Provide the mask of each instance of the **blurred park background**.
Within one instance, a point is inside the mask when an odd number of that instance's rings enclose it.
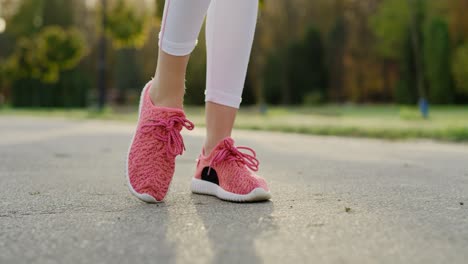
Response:
[[[260,9],[259,21],[243,98],[243,107],[237,122],[237,128],[270,130],[313,134],[391,138],[425,138],[455,141],[468,141],[468,12],[468,0],[262,0]],[[75,118],[94,118],[128,120],[135,121],[139,92],[154,73],[157,56],[157,39],[165,0],[0,0],[0,114],[53,115]],[[186,102],[189,117],[202,126],[206,67],[204,35],[202,30],[198,46],[194,52],[188,69]]]

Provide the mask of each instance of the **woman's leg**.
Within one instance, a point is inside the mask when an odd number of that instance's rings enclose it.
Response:
[[[129,188],[132,194],[146,202],[155,202],[162,201],[167,193],[174,174],[176,156],[182,155],[185,149],[181,129],[186,128],[191,131],[194,126],[186,117],[182,109],[184,92],[185,73],[189,55],[193,49],[210,2],[210,0],[166,0],[165,9],[160,37],[160,44],[158,64],[154,81],[151,82],[151,87],[146,86],[142,93],[139,110],[139,118],[136,131],[132,140],[128,154],[126,170]]]
[[[176,108],[182,108],[185,89],[185,74],[190,54],[194,48],[209,5],[212,0],[166,0],[160,35],[158,62],[154,80],[150,91],[150,95],[155,105]]]
[[[206,26],[207,52],[207,78],[206,101],[206,112],[207,136],[205,144],[205,153],[207,154],[223,139],[231,135],[232,130],[237,111],[241,102],[241,97],[245,81],[250,54],[256,26],[258,9],[258,0],[212,0],[208,13]]]
[[[240,104],[255,30],[258,8],[258,0],[212,0],[208,13],[207,24],[207,52],[208,56],[207,65],[206,115],[207,129],[207,137],[204,149],[197,160],[196,172],[191,185],[191,189],[193,193],[212,195],[224,200],[239,202],[262,201],[270,199],[271,195],[265,179],[255,174],[259,168],[259,162],[253,149],[241,146],[236,146],[234,141],[230,136],[238,108]]]

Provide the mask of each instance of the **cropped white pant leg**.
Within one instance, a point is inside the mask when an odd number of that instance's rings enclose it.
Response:
[[[159,45],[164,52],[176,56],[184,56],[190,54],[196,46],[197,39],[206,14],[208,13],[206,26],[207,52],[207,70],[206,101],[212,102],[232,107],[239,108],[254,36],[258,9],[258,0],[166,0]]]

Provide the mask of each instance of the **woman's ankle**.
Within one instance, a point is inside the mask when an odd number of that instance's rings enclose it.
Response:
[[[228,137],[230,137],[230,134],[227,134],[223,135],[219,135],[215,138],[206,138],[203,149],[203,155],[205,156],[209,156],[214,149],[219,145],[219,143]]]
[[[211,144],[207,144],[207,142],[205,142],[203,149],[203,155],[205,156],[209,156],[215,147],[216,146],[214,146]]]
[[[155,106],[165,107],[172,108],[183,109],[183,95],[179,95],[169,90],[164,90],[159,87],[159,83],[155,81],[154,80],[150,88],[149,95],[151,99],[151,100]]]

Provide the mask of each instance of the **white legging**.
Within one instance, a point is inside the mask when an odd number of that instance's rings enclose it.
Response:
[[[164,52],[176,56],[184,56],[190,54],[196,46],[198,36],[206,14],[208,12],[206,27],[207,59],[207,78],[205,100],[230,107],[239,108],[247,70],[256,24],[258,8],[258,0],[166,0],[160,36],[159,46]]]

